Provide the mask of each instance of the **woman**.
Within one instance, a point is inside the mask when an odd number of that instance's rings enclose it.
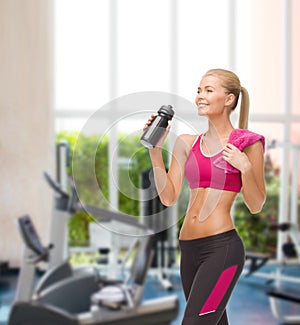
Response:
[[[245,254],[243,243],[236,231],[230,214],[231,208],[238,193],[242,191],[244,201],[251,213],[258,213],[262,209],[266,196],[264,177],[264,137],[247,130],[249,105],[249,98],[246,89],[241,87],[239,79],[233,72],[222,69],[211,69],[201,79],[195,101],[199,116],[206,116],[208,120],[208,129],[205,133],[198,136],[185,134],[178,136],[173,149],[171,164],[167,173],[163,162],[161,146],[169,130],[170,125],[157,146],[149,150],[153,168],[156,187],[162,203],[167,206],[173,205],[179,196],[186,176],[190,189],[190,197],[184,221],[180,232],[179,241],[181,252],[180,272],[182,284],[187,303],[182,324],[187,325],[200,324],[211,325],[216,324],[223,325],[228,324],[226,312],[226,305],[244,266]],[[230,120],[230,114],[237,105],[241,93],[239,128],[235,130]],[[155,116],[151,116],[144,127],[150,125]]]

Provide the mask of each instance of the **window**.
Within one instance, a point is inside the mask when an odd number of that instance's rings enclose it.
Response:
[[[197,119],[193,104],[199,80],[204,72],[213,67],[221,67],[234,70],[250,93],[250,126],[253,131],[264,134],[268,140],[275,139],[279,141],[299,141],[298,133],[300,118],[298,82],[299,76],[299,64],[297,60],[299,51],[298,32],[300,23],[296,18],[298,1],[292,1],[291,6],[279,0],[247,0],[241,1],[233,0],[90,0],[55,0],[55,93],[56,125],[57,131],[66,130],[82,130],[90,134],[102,132],[114,125],[114,135],[110,137],[109,155],[124,169],[124,157],[119,160],[116,135],[119,132],[137,132],[142,126],[146,117],[130,106],[117,106],[112,109],[106,104],[119,97],[150,92],[160,92],[181,97],[187,102],[186,106],[178,105],[174,127],[178,133],[185,132],[202,132],[206,127],[206,121]],[[117,187],[112,185],[116,178],[118,166],[112,168],[116,168],[109,176],[110,191],[108,195],[114,206],[118,206]],[[149,106],[146,100],[139,110],[156,111],[159,105]],[[283,156],[274,152],[279,165]],[[238,111],[231,116],[236,126]],[[91,116],[98,112],[98,119],[92,122]],[[284,178],[288,171],[284,170]]]

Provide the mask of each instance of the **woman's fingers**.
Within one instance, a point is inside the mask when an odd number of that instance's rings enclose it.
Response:
[[[152,122],[155,117],[155,116],[156,115],[152,114],[147,121],[144,127],[144,129],[151,125]]]
[[[228,143],[225,147],[222,153],[223,157],[224,160],[228,162],[234,167],[238,169],[240,169],[242,168],[244,164],[246,164],[248,159],[245,153],[239,150],[238,148],[233,145]]]

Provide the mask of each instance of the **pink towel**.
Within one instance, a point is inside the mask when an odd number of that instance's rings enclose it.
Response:
[[[265,150],[265,138],[261,135],[250,131],[245,129],[234,129],[231,133],[228,140],[228,143],[230,143],[237,147],[239,150],[243,151],[244,148],[253,144],[258,141],[261,141],[263,146],[263,150]],[[221,157],[219,157],[214,161],[214,165],[217,167],[225,170],[225,173],[237,173],[240,171],[239,170],[235,168],[223,159],[222,155]]]

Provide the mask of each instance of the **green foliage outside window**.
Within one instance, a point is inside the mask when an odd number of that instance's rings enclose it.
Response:
[[[109,174],[108,149],[108,137],[99,135],[85,136],[76,132],[59,132],[56,137],[56,142],[67,141],[70,147],[70,158],[71,162],[68,171],[75,179],[81,201],[87,204],[98,206],[104,208],[108,208],[109,200],[109,186],[108,182]],[[118,193],[120,211],[135,216],[139,216],[139,199],[140,178],[141,172],[151,168],[151,163],[148,151],[140,143],[139,136],[129,136],[126,134],[119,134],[118,139],[118,161],[113,161],[113,163],[118,164],[118,185],[120,189]],[[89,232],[88,225],[93,219],[87,214],[83,212],[78,212],[69,219],[69,246],[84,246],[89,244]],[[92,158],[94,164],[93,168],[97,181],[96,188],[92,187],[96,185],[87,175],[86,170],[86,166],[90,166]],[[163,159],[167,164],[168,158],[167,150],[163,150]],[[131,190],[130,197],[125,193],[128,188]],[[95,195],[95,193],[99,193],[99,189],[103,196]],[[76,159],[76,167],[74,170],[74,159]],[[94,156],[95,148],[96,152]]]

